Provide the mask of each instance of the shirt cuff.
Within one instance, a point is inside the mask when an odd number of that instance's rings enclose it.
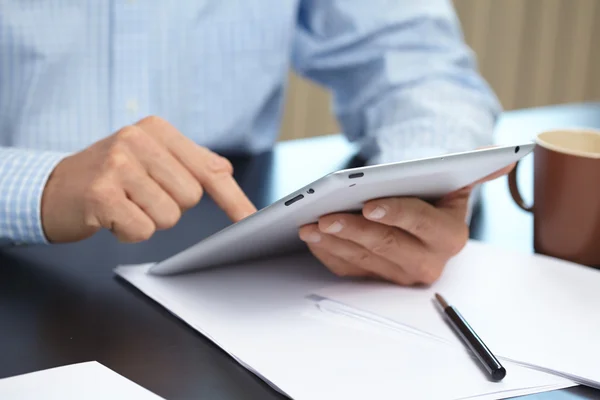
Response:
[[[48,244],[43,228],[41,218],[41,205],[42,195],[47,181],[51,173],[59,162],[68,155],[67,153],[51,152],[22,149],[0,148],[0,241],[7,240],[15,244]]]
[[[420,120],[412,121],[395,126],[385,127],[377,136],[375,148],[366,150],[374,155],[367,159],[367,165],[373,165],[418,159],[437,156],[445,154],[474,150],[480,147],[492,144],[494,120],[480,118],[480,129],[475,129],[471,126],[467,127],[459,122],[454,123],[450,122],[437,124],[431,120]],[[476,184],[469,198],[465,222],[470,225],[476,204],[481,200],[481,186]]]
[[[493,134],[494,124],[492,120],[482,121],[479,129],[474,129],[459,122],[450,122],[438,123],[434,121],[422,119],[403,123],[396,125],[382,127],[377,134],[373,143],[362,148],[368,155],[367,160],[370,165],[418,159],[472,150],[493,144]]]

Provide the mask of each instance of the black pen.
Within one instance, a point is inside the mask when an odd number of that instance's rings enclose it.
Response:
[[[440,294],[436,293],[435,297],[442,308],[449,321],[450,324],[470,350],[473,352],[493,380],[498,381],[502,380],[506,374],[506,370],[470,326],[455,307],[449,305],[446,301]]]

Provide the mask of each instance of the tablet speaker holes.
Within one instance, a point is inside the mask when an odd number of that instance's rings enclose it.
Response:
[[[363,177],[364,175],[363,171],[358,173],[354,173],[349,175],[349,179],[353,179]]]
[[[285,206],[288,206],[304,198],[305,197],[301,194],[300,194],[295,197],[285,202]]]

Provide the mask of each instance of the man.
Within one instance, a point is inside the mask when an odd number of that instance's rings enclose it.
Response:
[[[207,192],[235,222],[256,211],[232,177],[231,164],[216,153],[223,151],[253,153],[271,148],[279,128],[287,74],[290,65],[300,74],[324,85],[333,91],[336,113],[347,139],[361,143],[362,155],[374,164],[488,146],[500,105],[477,72],[471,51],[466,47],[450,0],[295,0],[208,0],[186,1],[96,0],[27,2],[6,0],[0,3],[0,227],[0,239],[29,243],[58,243],[86,239],[102,228],[111,230],[122,242],[147,240],[157,229],[168,229]],[[447,260],[464,247],[468,234],[465,218],[471,186],[431,206],[417,199],[393,198],[367,203],[362,215],[325,215],[317,225],[303,227],[299,232],[317,258],[338,275],[378,276],[400,284],[430,283],[439,276]]]

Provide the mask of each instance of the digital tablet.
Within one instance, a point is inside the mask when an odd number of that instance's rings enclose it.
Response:
[[[385,164],[340,170],[329,174],[297,190],[240,221],[229,226],[181,252],[153,265],[148,272],[152,274],[167,275],[190,271],[298,250],[306,245],[298,237],[299,227],[309,223],[317,222],[319,217],[335,212],[359,212],[367,201],[379,198],[402,196],[416,197],[429,201],[434,201],[449,193],[466,186],[522,158],[534,149],[534,142],[512,146],[505,146]]]

